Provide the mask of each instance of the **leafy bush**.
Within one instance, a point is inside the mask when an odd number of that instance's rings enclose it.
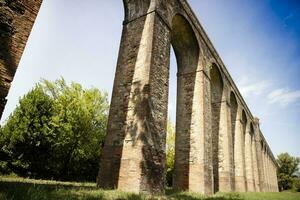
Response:
[[[108,109],[107,94],[102,93],[96,89],[83,89],[80,84],[72,83],[69,87],[62,78],[54,82],[50,82],[45,80],[40,83],[20,100],[19,104],[2,129],[2,146],[0,154],[4,155],[5,159],[1,159],[13,172],[21,176],[62,180],[85,180],[94,181],[97,174],[101,149],[104,140]]]
[[[282,190],[287,190],[292,189],[294,182],[295,174],[298,170],[298,166],[300,162],[300,160],[299,158],[290,156],[288,153],[283,153],[279,155],[278,154],[277,162],[279,166],[278,171],[278,182],[279,188],[282,192]]]
[[[300,192],[300,178],[299,177],[294,179],[294,183],[293,186],[294,184],[294,189],[298,192]]]
[[[175,153],[175,128],[171,121],[168,121],[167,128],[167,132],[166,151],[166,180],[167,186],[171,187],[172,186],[173,178],[174,165]]]

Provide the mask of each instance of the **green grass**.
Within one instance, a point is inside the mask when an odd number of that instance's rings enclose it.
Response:
[[[149,196],[123,192],[112,190],[108,191],[97,189],[95,183],[86,183],[64,182],[40,180],[25,179],[16,177],[0,177],[0,200],[76,200],[103,200],[101,199],[110,200],[180,200],[178,199],[187,200],[300,200],[300,193],[293,193],[289,192],[279,193],[219,193],[211,197],[207,197],[193,193],[183,192],[175,193],[168,189],[165,196]]]

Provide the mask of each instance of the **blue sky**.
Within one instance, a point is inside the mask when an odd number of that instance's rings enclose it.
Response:
[[[261,129],[275,155],[281,152],[288,152],[295,156],[300,156],[300,4],[300,0],[188,0],[232,76],[254,116],[260,117],[261,123]],[[87,87],[93,86],[111,93],[122,28],[123,12],[123,6],[121,1],[101,0],[44,0],[39,14],[21,61],[10,91],[7,105],[2,120],[2,124],[16,106],[18,99],[31,89],[42,78],[54,80],[62,76],[69,82],[76,81]],[[176,75],[176,62],[173,54],[171,60],[169,110],[170,118],[174,121],[175,117]]]

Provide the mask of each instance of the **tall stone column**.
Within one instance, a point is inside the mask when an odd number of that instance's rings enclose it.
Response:
[[[263,166],[262,149],[261,134],[259,124],[259,119],[257,118],[256,117],[254,121],[255,127],[255,142],[256,148],[257,166],[257,173],[258,177],[257,184],[257,191],[259,192],[263,191],[264,179],[264,171]]]
[[[244,192],[246,191],[245,172],[245,155],[244,151],[245,143],[245,134],[244,123],[246,123],[242,121],[242,109],[240,105],[238,105],[237,117],[236,121],[235,132],[235,140],[234,138],[235,145],[234,143],[235,149],[234,154],[235,160],[234,158],[235,164],[235,191],[240,192]]]
[[[269,156],[269,164],[270,178],[270,184],[269,188],[270,186],[270,191],[273,192],[273,173],[272,169],[273,165],[272,167],[273,162],[270,155]]]
[[[267,149],[266,154],[266,165],[267,179],[267,191],[270,192],[271,191],[270,186],[271,182],[270,179],[270,173],[271,175],[270,170],[270,166],[269,153]]]
[[[223,96],[222,101],[220,104],[220,116],[219,137],[219,156],[218,154],[219,160],[219,191],[224,192],[228,192],[233,191],[234,186],[232,180],[232,173],[233,165],[232,161],[233,159],[229,156],[232,156],[232,139],[231,118],[230,107],[227,92],[228,94],[228,89],[225,84],[223,91]]]
[[[175,190],[185,190],[207,194],[213,194],[212,179],[211,134],[211,123],[207,123],[210,118],[209,84],[209,80],[204,72],[201,70],[197,72],[185,74],[178,74],[178,82],[177,86],[178,88],[176,130],[175,158],[174,169],[174,175],[173,186]]]
[[[275,169],[275,165],[273,159],[272,162],[272,192],[276,192],[275,185],[275,176],[276,174]]]
[[[255,136],[253,136],[252,141],[252,159],[253,169],[254,185],[254,191],[258,192],[260,191],[259,186],[259,178],[258,165],[257,152],[257,148],[256,143]]]
[[[251,124],[252,123],[248,122],[246,130],[245,141],[245,157],[246,171],[246,175],[247,191],[252,192],[254,191],[254,182],[252,157],[252,143],[251,126],[250,128]]]
[[[263,156],[261,140],[257,140],[256,142],[257,152],[258,172],[259,180],[258,178],[259,183],[258,187],[260,192],[262,192],[264,187],[264,171],[263,160]]]
[[[212,147],[211,110],[210,79],[206,70],[210,63],[206,63],[203,55],[200,55],[200,50],[198,41],[195,35],[194,28],[186,19],[181,16],[176,15],[173,19],[172,32],[172,44],[176,56],[178,68],[177,79],[177,99],[176,122],[175,160],[174,166],[173,187],[176,190],[184,190],[206,194],[213,194]]]
[[[104,147],[102,153],[101,161],[97,184],[100,188],[112,189],[116,188],[125,191],[158,194],[164,193],[165,181],[165,149],[168,96],[168,81],[170,50],[170,30],[154,10],[155,8],[154,1],[150,4],[145,3],[141,4],[129,0],[125,5],[126,15],[124,23],[119,55],[115,78],[108,123],[107,134]]]
[[[271,179],[271,192],[274,192],[274,167],[272,159],[270,163],[272,165],[270,165]]]
[[[272,168],[272,161],[270,155],[268,155],[269,167],[269,188],[272,193],[272,183],[273,185],[272,180],[273,175]]]
[[[264,175],[264,190],[262,191],[267,192],[268,192],[268,177],[267,172],[268,174],[267,169],[267,165],[266,152],[266,148],[264,145],[263,150],[263,159]]]
[[[263,178],[262,176],[263,181],[263,185],[261,187],[261,191],[264,192],[266,191],[266,176],[265,163],[264,150],[265,152],[264,144],[262,141],[262,155],[261,153],[262,160],[262,164]]]
[[[30,0],[22,1],[24,0],[5,1],[1,0],[0,3],[0,69],[0,119],[5,107],[6,101],[6,97],[8,93],[20,60],[22,55],[29,36],[31,32],[34,23],[43,0]]]
[[[275,180],[275,192],[279,192],[278,182],[277,175],[277,165],[275,165],[275,178],[274,176]]]

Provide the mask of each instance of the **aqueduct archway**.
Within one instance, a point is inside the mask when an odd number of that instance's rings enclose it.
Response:
[[[165,185],[165,148],[168,96],[170,50],[171,44],[175,52],[178,66],[176,139],[174,185],[176,190],[186,190],[208,194],[218,191],[277,191],[276,168],[276,162],[270,149],[259,128],[259,121],[252,115],[223,63],[186,0],[124,0],[125,17],[118,61],[117,65],[105,144],[102,155],[98,179],[98,186],[104,188],[116,188],[127,191],[151,193],[163,193]],[[8,91],[26,42],[42,1],[38,0],[23,0],[11,1],[5,0],[0,6],[0,76],[1,80],[0,89],[0,112],[2,113],[5,104]]]

